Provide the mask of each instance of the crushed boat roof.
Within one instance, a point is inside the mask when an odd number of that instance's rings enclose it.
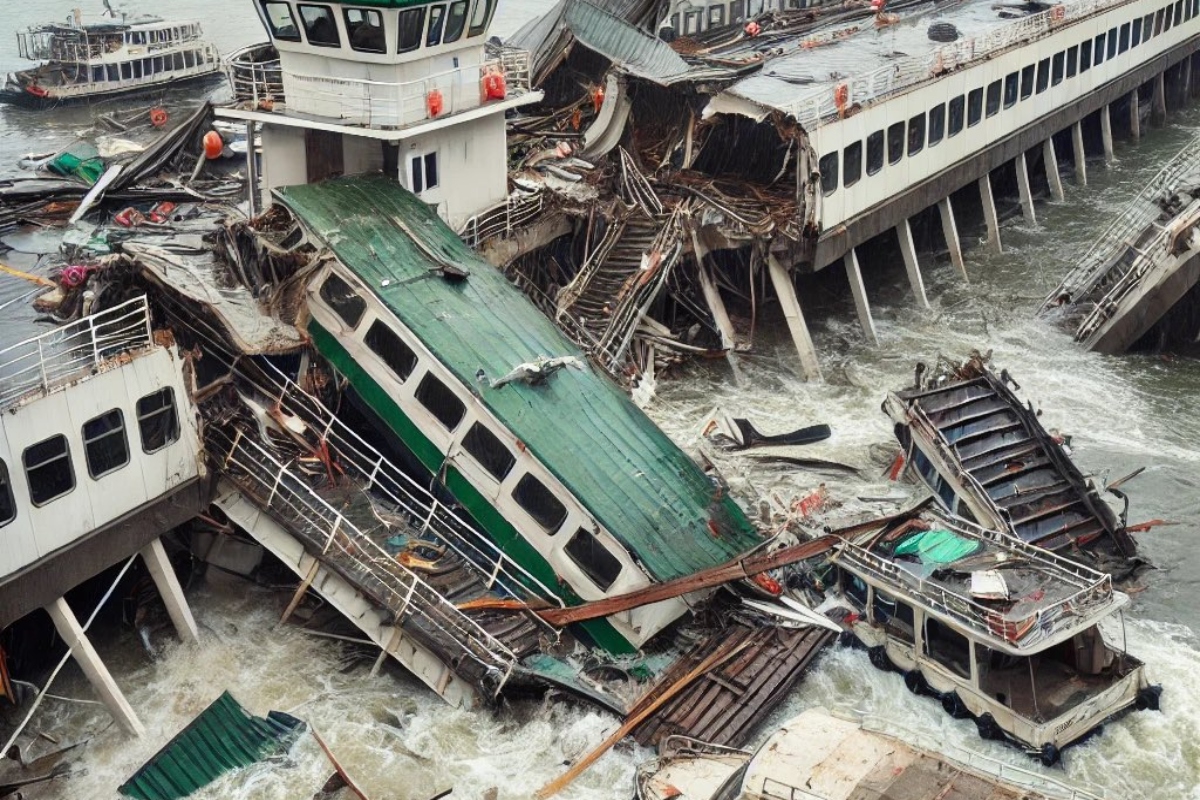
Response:
[[[723,563],[761,543],[742,510],[614,384],[587,364],[581,369],[563,369],[538,387],[515,381],[493,389],[489,382],[539,356],[581,355],[573,343],[494,267],[466,246],[429,207],[394,181],[381,176],[360,176],[275,190],[277,197],[359,277],[547,468],[636,556],[652,577],[664,581]],[[467,279],[452,283],[437,276],[443,262],[461,265],[471,272]]]

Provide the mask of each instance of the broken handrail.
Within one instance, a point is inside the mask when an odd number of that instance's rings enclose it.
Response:
[[[1086,341],[1107,322],[1112,318],[1119,304],[1141,281],[1160,260],[1169,253],[1175,234],[1172,230],[1160,227],[1156,235],[1141,248],[1130,247],[1135,254],[1127,267],[1104,295],[1093,303],[1092,308],[1079,324],[1074,335],[1074,340],[1078,342]],[[1111,272],[1111,268],[1104,273]]]
[[[514,597],[526,596],[520,586],[533,591],[539,597],[561,608],[567,605],[558,594],[506,554],[488,538],[472,528],[410,476],[387,460],[383,455],[333,414],[320,400],[307,393],[289,377],[267,361],[268,379],[274,378],[275,398],[280,405],[320,430],[322,439],[331,442],[339,454],[368,484],[365,489],[378,489],[411,520],[422,520],[421,533],[429,532],[475,568],[480,574],[489,576]],[[295,402],[302,397],[307,403]]]
[[[497,692],[518,662],[515,654],[485,629],[457,608],[415,573],[402,565],[326,501],[260,444],[241,434],[232,439],[222,430],[210,426],[206,437],[222,440],[226,452],[214,460],[223,473],[265,511],[275,516],[294,534],[302,538],[310,551],[329,558],[330,550],[351,564],[360,579],[369,580],[373,585],[372,597],[395,615],[397,626],[408,616],[417,617],[459,647],[465,655],[489,668],[503,673]],[[231,464],[239,469],[236,474],[230,468]]]
[[[223,67],[236,103],[250,103],[253,108],[257,109],[263,104],[284,103],[286,99],[284,90],[279,56],[273,45],[268,42],[261,42],[241,48],[224,59]],[[257,61],[253,59],[261,53],[274,53],[274,57]]]
[[[467,245],[476,249],[485,241],[502,234],[509,235],[517,228],[521,228],[538,216],[543,208],[543,191],[540,186],[533,194],[517,190],[509,193],[503,201],[468,218],[457,232]]]
[[[88,376],[113,363],[113,356],[132,353],[152,347],[153,337],[147,301],[144,294],[101,312],[83,318],[0,350],[0,376],[4,377],[0,391],[0,410],[34,396],[42,396],[57,387]]]

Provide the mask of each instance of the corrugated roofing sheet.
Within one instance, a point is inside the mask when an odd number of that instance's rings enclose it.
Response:
[[[638,409],[614,383],[588,365],[581,369],[562,369],[539,387],[516,382],[494,389],[488,383],[537,356],[583,355],[504,275],[471,250],[426,205],[393,180],[376,176],[347,178],[277,190],[277,196],[358,275],[493,414],[574,493],[595,518],[636,556],[655,579],[668,580],[725,562],[752,548],[761,541],[739,506],[715,487],[699,467]],[[471,270],[467,280],[452,283],[440,277],[432,255]],[[481,368],[488,380],[475,378]]]
[[[226,691],[118,789],[121,794],[141,800],[173,800],[187,796],[230,770],[251,765],[268,756],[286,748],[303,727],[302,721],[283,713],[271,711],[267,718],[253,717]]]

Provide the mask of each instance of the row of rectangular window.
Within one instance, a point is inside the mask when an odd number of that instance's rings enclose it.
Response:
[[[797,10],[809,8],[810,0],[733,0],[727,4],[730,24],[736,24],[746,19],[753,18],[768,10]],[[673,14],[670,19],[671,29],[678,33],[687,36],[693,35],[701,31],[700,21],[704,18],[705,11],[696,10]],[[707,23],[704,29],[712,29],[724,25],[726,18],[726,4],[714,4],[707,7]],[[817,4],[818,0],[813,0],[813,5]]]
[[[556,535],[567,518],[567,508],[546,485],[530,473],[524,473],[511,492],[514,501],[550,536]],[[418,355],[383,320],[375,319],[364,336],[363,342],[387,367],[402,385],[413,375],[419,363]],[[580,528],[563,549],[602,591],[611,586],[620,572],[621,564],[588,530]],[[462,449],[499,483],[507,477],[515,465],[515,456],[496,434],[480,421],[476,421],[462,438]],[[465,403],[449,387],[427,370],[414,392],[415,399],[451,433],[458,427],[466,413]],[[319,295],[350,329],[356,328],[365,314],[366,303],[347,282],[335,274],[330,274],[319,290]]]
[[[468,20],[469,0],[447,2],[400,10],[398,17],[398,54],[419,49],[423,39],[426,48],[455,42],[462,38],[465,29],[468,38],[478,36],[486,30],[495,0],[477,0]],[[339,48],[342,44],[333,10],[329,5],[302,3],[295,4],[302,24],[297,27],[291,4],[285,0],[263,0],[263,8],[275,40],[301,42],[300,27],[309,45]],[[369,8],[347,8],[342,12],[350,48],[360,52],[387,53],[384,18],[380,11]]]
[[[160,73],[194,67],[206,63],[205,50],[189,50],[162,56],[151,57],[113,64],[95,66],[91,67],[91,80],[96,83],[110,81],[138,79]]]
[[[886,129],[886,156],[889,164],[897,164],[905,155],[914,156],[926,147],[937,146],[943,139],[956,136],[965,128],[976,126],[984,117],[992,117],[1026,99],[1115,57],[1170,29],[1174,23],[1186,21],[1200,14],[1200,0],[1178,0],[1157,11],[1095,36],[990,83],[986,88],[977,88],[913,117],[907,122],[895,122]],[[851,187],[861,178],[864,168],[864,148],[861,139],[842,149],[840,186]],[[875,175],[883,168],[885,153],[885,131],[879,129],[866,138],[865,169],[867,175]],[[822,156],[818,165],[824,195],[831,195],[839,187],[839,153],[835,151]]]
[[[65,436],[58,434],[31,445],[23,451],[22,460],[32,505],[42,506],[73,491],[76,483],[69,445]],[[126,466],[130,459],[128,442],[122,410],[115,408],[85,422],[81,429],[88,474],[94,481]],[[148,454],[159,451],[179,438],[179,425],[172,388],[164,388],[138,400],[136,406],[137,421],[143,451]],[[0,528],[16,519],[16,508],[7,466],[0,459]]]

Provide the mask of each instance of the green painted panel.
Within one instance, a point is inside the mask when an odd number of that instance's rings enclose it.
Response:
[[[435,212],[393,180],[371,175],[279,189],[276,195],[338,256],[513,434],[578,498],[582,505],[636,557],[655,580],[672,579],[734,559],[759,543],[759,536],[735,502],[715,486],[696,464],[641,412],[616,385],[585,362],[583,369],[563,368],[539,386],[516,382],[492,389],[489,382],[540,356],[584,355],[498,271],[472,251],[437,216]],[[440,272],[445,263],[470,270],[466,280],[449,281]]]

